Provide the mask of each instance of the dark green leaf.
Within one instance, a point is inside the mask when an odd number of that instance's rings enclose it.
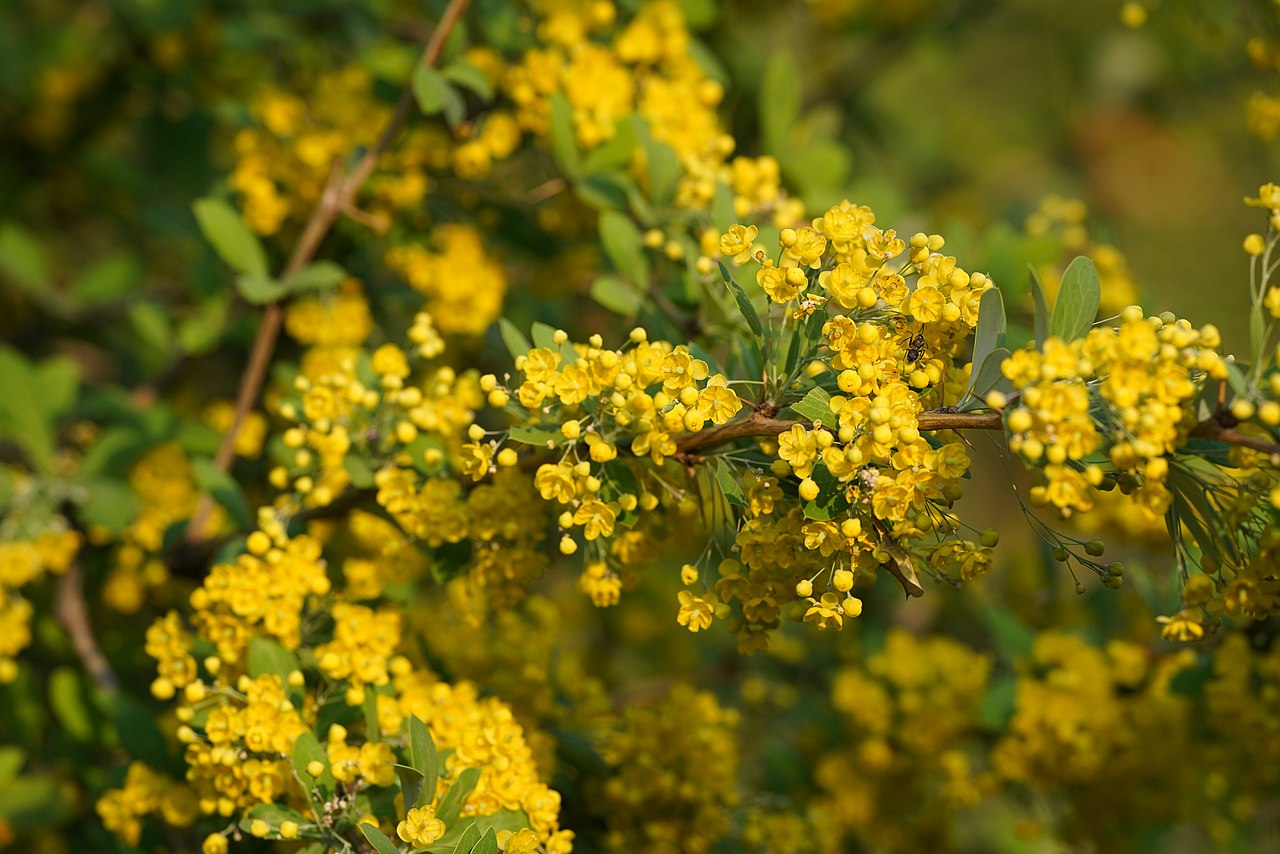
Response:
[[[202,198],[193,203],[193,210],[201,231],[223,261],[238,272],[251,276],[267,277],[268,268],[266,252],[257,237],[244,223],[237,211],[223,200],[214,198]]]
[[[1096,268],[1090,259],[1080,256],[1072,261],[1064,273],[1050,321],[1050,334],[1068,342],[1083,337],[1095,321],[1100,302],[1101,290]]]
[[[362,833],[378,854],[399,854],[399,847],[392,843],[379,828],[371,824],[361,822],[358,826]]]
[[[630,193],[635,190],[635,185],[627,176],[613,172],[589,175],[574,185],[574,193],[587,205],[599,211],[624,211],[628,208]]]
[[[1009,675],[1003,675],[992,680],[983,699],[979,714],[979,719],[983,725],[990,730],[997,732],[1003,731],[1014,711],[1017,691],[1017,679]]]
[[[1017,619],[1009,610],[997,605],[987,603],[981,610],[998,654],[1002,660],[1010,663],[1026,658],[1030,655],[1034,641],[1034,632]]]
[[[137,511],[137,497],[134,491],[126,482],[102,478],[81,482],[88,494],[79,506],[78,516],[82,524],[101,527],[118,536],[134,519]]]
[[[1013,391],[1013,385],[1003,374],[1002,365],[1011,355],[1007,349],[999,347],[987,354],[977,372],[971,377],[970,390],[971,396],[962,403],[959,408],[962,412],[985,408],[983,400],[990,392],[995,391],[1007,394]]]

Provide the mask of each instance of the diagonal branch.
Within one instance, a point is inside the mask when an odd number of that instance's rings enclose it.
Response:
[[[119,679],[99,647],[93,633],[84,596],[82,571],[78,563],[73,562],[59,580],[56,597],[56,611],[58,618],[68,633],[74,650],[88,673],[98,687],[107,692],[114,693],[119,689]]]
[[[412,113],[415,101],[411,86],[403,92],[390,119],[375,143],[344,177],[338,168],[332,172],[318,203],[297,241],[280,278],[286,279],[310,263],[319,247],[337,220],[352,204],[357,193],[375,169],[378,160]],[[282,312],[278,302],[266,306],[238,392],[232,422],[219,447],[214,462],[219,471],[228,471],[234,456],[235,439],[249,411],[258,399],[281,326]],[[470,0],[451,0],[432,33],[421,58],[422,65],[433,67],[438,63],[446,41],[469,4]],[[187,528],[187,539],[192,541],[204,539],[212,507],[211,496],[203,494]]]

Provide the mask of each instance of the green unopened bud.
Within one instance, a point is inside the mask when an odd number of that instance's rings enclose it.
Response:
[[[1087,554],[1091,556],[1101,556],[1105,550],[1105,544],[1099,539],[1094,539],[1087,542],[1084,547]]]

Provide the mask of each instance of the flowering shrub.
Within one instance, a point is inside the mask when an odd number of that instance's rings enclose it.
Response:
[[[1181,835],[1211,846],[1250,845],[1277,804],[1273,622],[1280,614],[1280,187],[1269,182],[1243,201],[1253,221],[1238,271],[1216,265],[1223,301],[1240,296],[1244,324],[1211,300],[1189,320],[1138,306],[1165,298],[1083,203],[1025,175],[1014,208],[957,215],[989,189],[980,179],[933,204],[878,184],[848,139],[890,96],[843,103],[843,69],[801,66],[783,44],[788,26],[816,61],[872,45],[905,45],[901,73],[925,67],[935,27],[978,38],[988,22],[934,3],[811,2],[805,12],[745,14],[707,2],[559,0],[524,5],[451,0],[427,5],[319,3],[287,24],[273,11],[213,7],[1,14],[33,47],[0,80],[23,79],[0,144],[50,169],[11,177],[17,214],[0,221],[0,271],[13,341],[0,354],[0,845],[15,850],[397,852],[816,852],[1004,847],[1020,839],[1120,850]],[[1119,57],[1189,38],[1141,4],[1123,3],[1110,27]],[[909,85],[901,182],[927,181],[934,92]],[[1254,95],[1240,128],[1274,137],[1266,95]],[[1240,33],[1255,64],[1273,66],[1269,37]],[[208,148],[179,168],[182,133]],[[1107,155],[1081,130],[1087,170]]]

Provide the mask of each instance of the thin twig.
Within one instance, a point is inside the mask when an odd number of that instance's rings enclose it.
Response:
[[[1198,423],[1191,431],[1191,435],[1217,440],[1228,444],[1251,449],[1269,455],[1280,455],[1280,445],[1262,438],[1245,434],[1223,424],[1215,416]]]
[[[302,269],[309,263],[337,220],[353,203],[355,196],[374,170],[380,157],[412,113],[415,101],[412,89],[408,88],[402,94],[389,121],[377,140],[344,178],[337,169],[332,172],[318,203],[297,242],[281,275],[285,279]],[[249,411],[257,401],[281,326],[281,309],[278,303],[270,303],[264,309],[263,318],[253,345],[249,362],[242,377],[231,425],[224,435],[214,461],[219,471],[228,471],[234,455],[235,439]],[[469,4],[470,0],[451,0],[424,49],[420,63],[430,68],[436,65],[449,35]],[[187,528],[187,540],[204,539],[212,507],[211,496],[203,494]]]
[[[57,590],[56,609],[57,616],[68,633],[74,649],[85,669],[102,690],[113,693],[119,690],[119,679],[100,649],[93,634],[84,597],[82,571],[78,563],[72,563],[60,578]]]

